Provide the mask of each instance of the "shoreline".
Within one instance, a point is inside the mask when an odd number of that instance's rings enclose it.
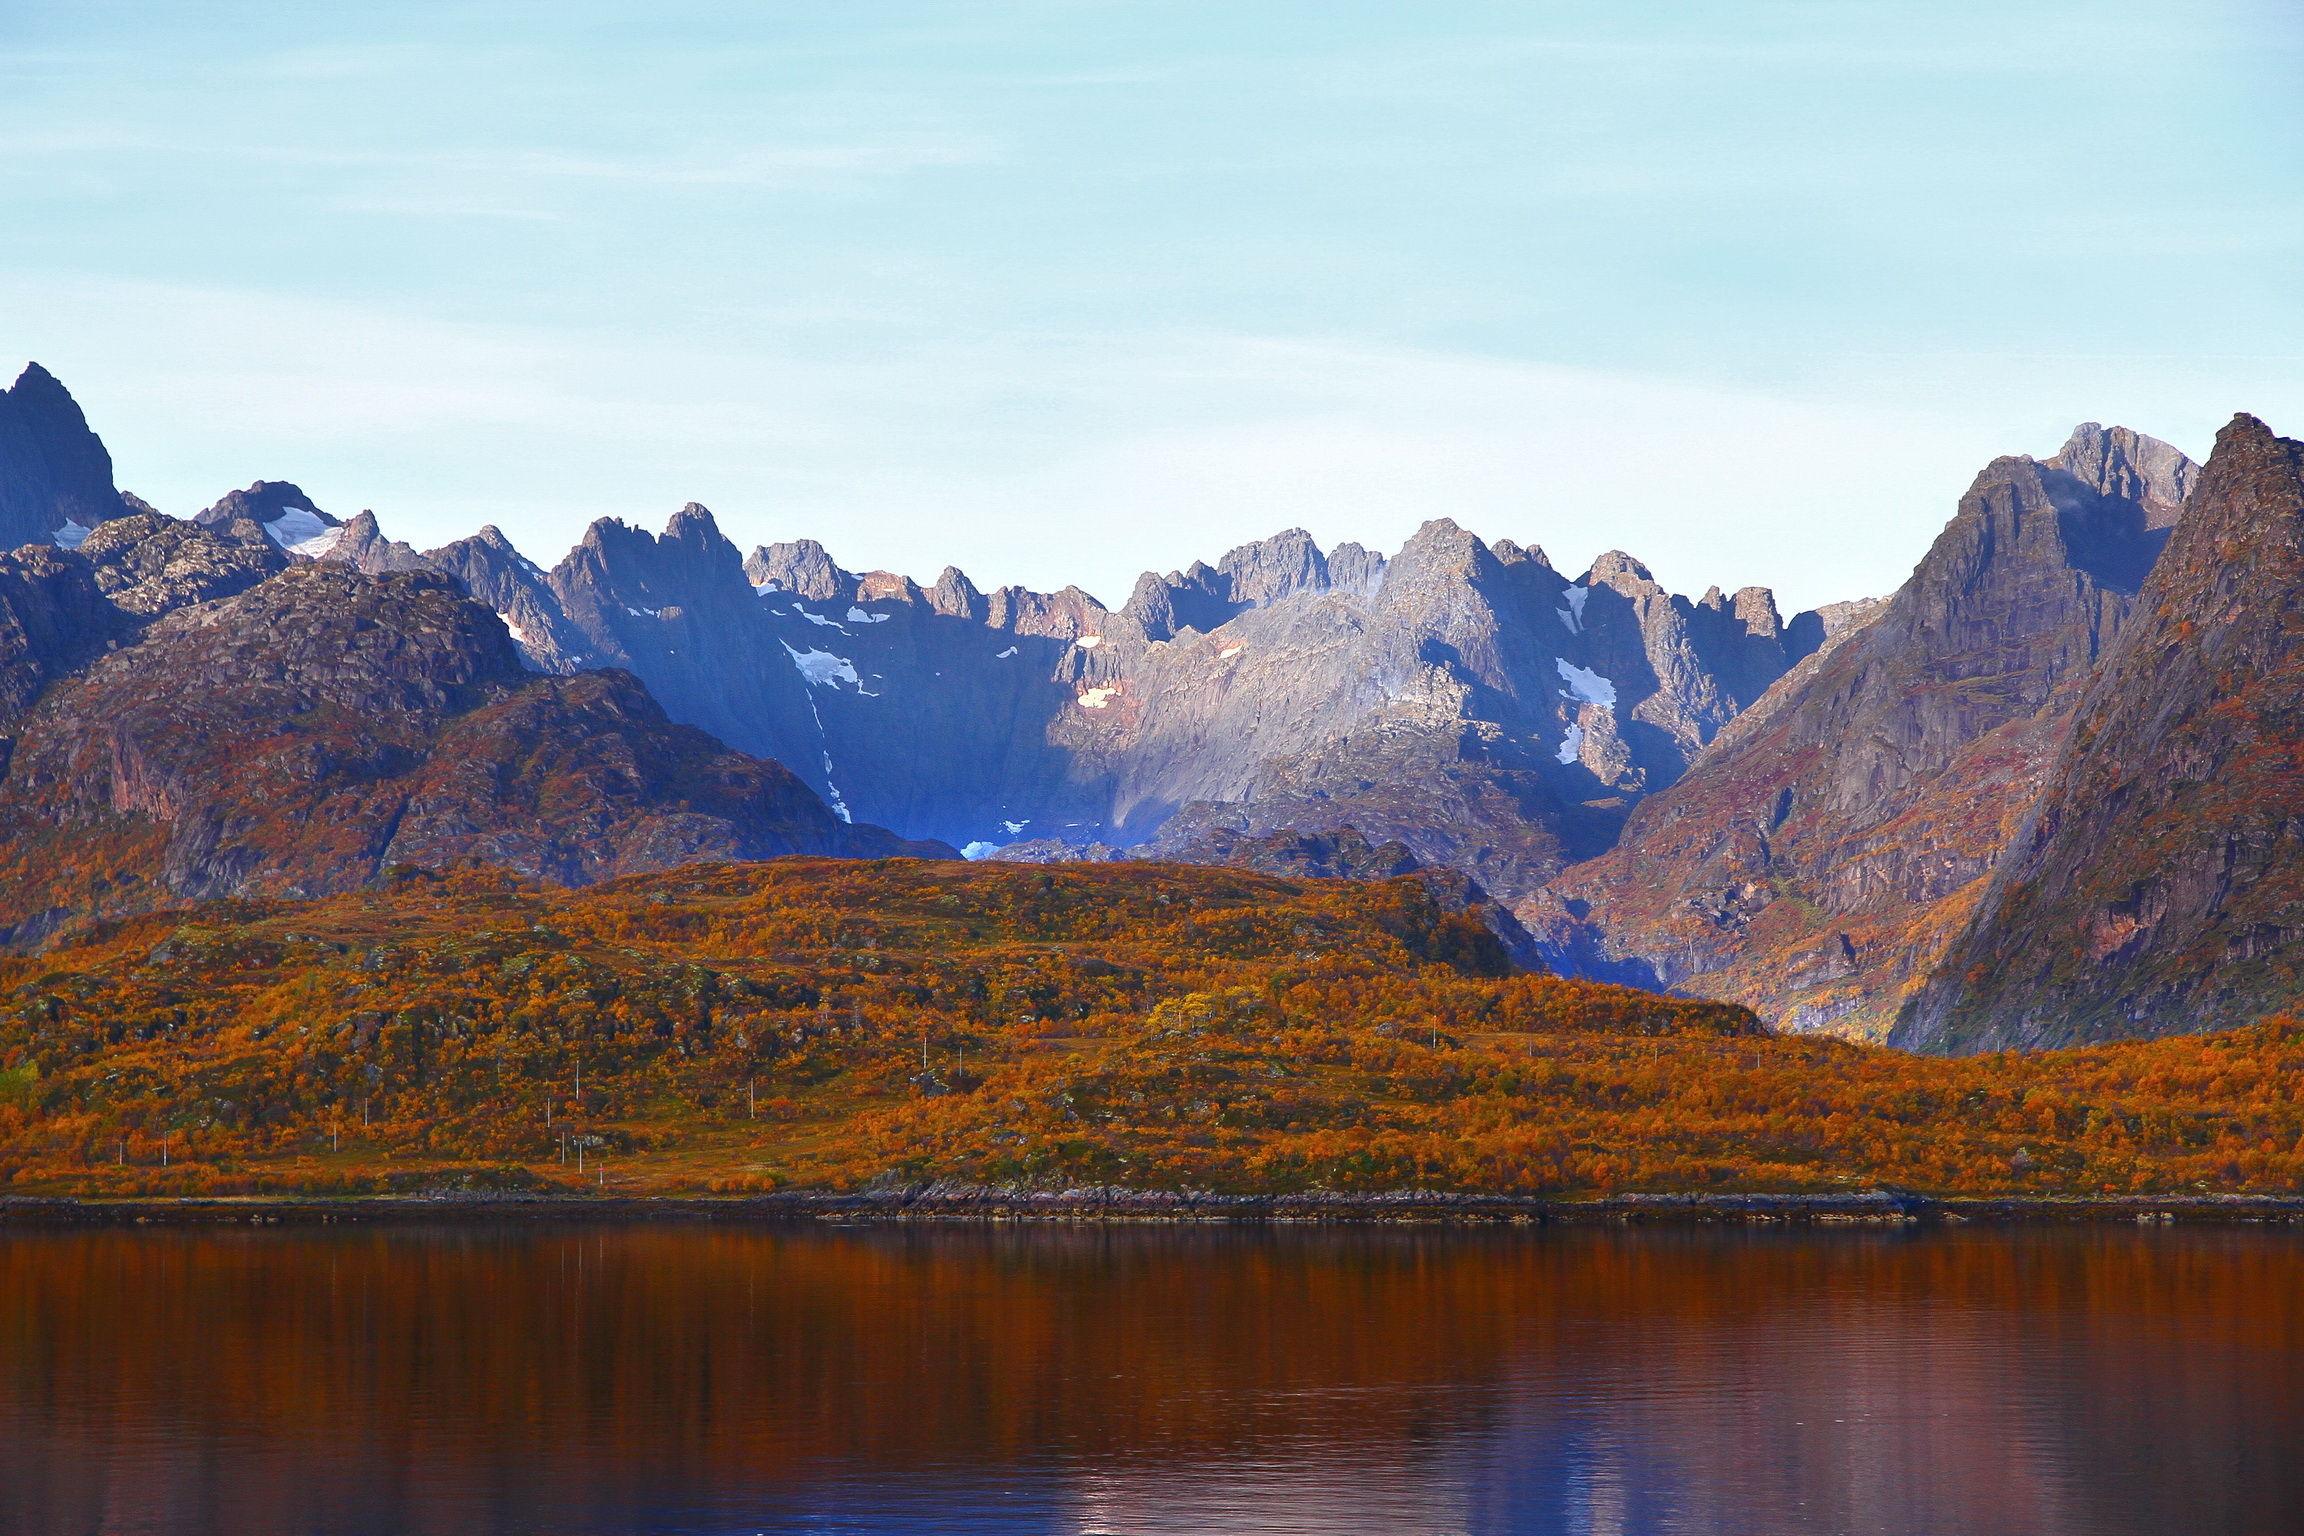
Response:
[[[1578,1200],[1413,1191],[1369,1194],[1224,1195],[1101,1188],[1034,1191],[934,1184],[847,1194],[802,1191],[742,1196],[592,1196],[463,1191],[377,1196],[236,1196],[93,1199],[0,1195],[0,1227],[294,1225],[596,1221],[666,1221],[759,1224],[847,1224],[1056,1222],[1099,1223],[1554,1225],[2018,1225],[2078,1223],[2272,1225],[2304,1223],[2304,1197],[2243,1195],[2007,1196],[1932,1197],[1894,1189],[1828,1194],[1633,1194]]]

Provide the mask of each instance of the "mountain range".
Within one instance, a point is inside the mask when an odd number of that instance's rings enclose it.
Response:
[[[1529,964],[1749,1005],[1775,1025],[1959,1052],[2220,1027],[2287,1004],[2303,989],[2297,631],[2304,450],[2239,417],[2205,467],[2140,432],[2083,424],[2053,456],[1986,465],[1908,581],[1891,596],[1783,616],[1767,588],[1676,596],[1620,551],[1571,576],[1536,549],[1433,519],[1391,555],[1286,531],[1180,572],[1146,573],[1118,609],[1087,595],[847,570],[811,539],[740,550],[692,503],[656,533],[603,519],[547,570],[490,527],[437,550],[392,541],[371,512],[340,520],[286,481],[258,481],[189,519],[168,518],[114,487],[109,456],[61,384],[35,365],[0,400],[0,656],[0,927],[21,947],[82,918],[190,897],[348,890],[394,864],[499,863],[566,883],[709,858],[792,852],[1063,861],[1151,858],[1345,877],[1445,871]]]

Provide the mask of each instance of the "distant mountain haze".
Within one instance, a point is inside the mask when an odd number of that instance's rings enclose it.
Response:
[[[2303,720],[2285,699],[2299,499],[2295,445],[2242,417],[2205,467],[2135,430],[2084,423],[2052,457],[1995,459],[1897,592],[1784,616],[1765,587],[1678,596],[1622,551],[1572,577],[1533,550],[1434,518],[1391,554],[1284,531],[1182,571],[1144,574],[1117,610],[1078,590],[979,589],[964,573],[853,572],[806,538],[741,552],[694,503],[655,533],[604,518],[548,570],[490,528],[433,551],[393,541],[371,513],[339,520],[285,481],[258,481],[187,522],[163,517],[112,487],[108,456],[58,382],[34,368],[0,402],[0,520],[22,547],[0,564],[0,700],[14,713],[0,829],[21,850],[0,886],[21,944],[98,909],[131,865],[177,894],[344,888],[391,862],[482,860],[576,883],[621,870],[784,851],[1232,863],[1298,877],[1380,878],[1420,869],[1457,906],[1476,905],[1521,963],[1748,1004],[1772,1023],[1956,1051],[2226,1026],[2304,993],[2304,910],[2285,775]],[[195,761],[318,709],[317,656],[336,645],[377,719],[303,752],[294,832]],[[167,852],[97,860],[62,886],[24,874],[67,824],[125,839],[136,816],[168,820]],[[427,654],[448,634],[472,678],[403,704],[380,655]],[[121,745],[175,711],[203,745],[158,768]],[[293,668],[255,629],[307,630]],[[261,686],[229,677],[241,629]],[[170,696],[160,680],[204,668],[212,685]]]

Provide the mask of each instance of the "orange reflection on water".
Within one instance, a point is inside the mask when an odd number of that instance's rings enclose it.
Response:
[[[2087,1532],[2304,1529],[2304,1245],[2284,1232],[2111,1230],[1879,1233],[1105,1227],[502,1227],[5,1234],[0,1248],[0,1528],[10,1531],[1242,1530]]]

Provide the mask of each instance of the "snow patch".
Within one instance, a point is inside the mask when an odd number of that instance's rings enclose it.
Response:
[[[1246,648],[1242,645],[1234,645],[1219,652],[1218,659],[1223,660],[1228,659],[1241,653]]]
[[[659,617],[661,610],[652,608],[645,609],[627,606],[627,613],[634,617]]]
[[[327,553],[339,541],[343,530],[325,523],[313,512],[298,508],[288,508],[276,519],[263,525],[264,530],[274,543],[290,554],[315,559]]]
[[[1002,845],[984,841],[973,841],[964,845],[961,850],[963,857],[969,860],[980,860],[997,851]]]
[[[1077,696],[1076,701],[1080,707],[1094,709],[1106,708],[1109,700],[1121,691],[1115,687],[1101,687],[1086,690]]]
[[[780,583],[771,579],[763,582],[752,583],[752,587],[756,594],[763,598],[783,590]]]
[[[1018,655],[1018,648],[1014,646],[1010,647],[998,653],[994,659],[1007,659]]]
[[[791,657],[796,668],[812,686],[833,686],[841,680],[860,687],[861,680],[852,663],[831,653],[817,650],[799,651],[787,643],[783,645]]]
[[[1566,729],[1566,734],[1557,755],[1557,761],[1564,765],[1575,763],[1578,759],[1584,733],[1580,725],[1571,722]]]
[[[1583,703],[1595,704],[1612,709],[1616,701],[1616,692],[1612,682],[1597,672],[1576,666],[1564,659],[1558,659],[1556,664],[1559,675],[1568,685],[1561,696]]]
[[[829,617],[812,613],[795,603],[793,611],[816,625],[838,629],[844,634],[848,632],[835,620]]]
[[[76,550],[93,530],[67,518],[64,524],[52,533],[52,538],[55,546],[67,550]]]
[[[1092,649],[1102,644],[1102,636],[1092,636],[1079,637],[1074,643],[1079,647],[1085,649]]]
[[[852,623],[873,623],[886,622],[893,616],[888,614],[875,614],[867,612],[859,607],[852,606],[848,611],[847,618]]]
[[[515,642],[524,647],[531,645],[531,638],[520,625],[506,618],[505,622],[508,633]]]
[[[1582,615],[1586,604],[1591,594],[1590,588],[1583,586],[1571,586],[1562,594],[1569,607],[1556,611],[1571,634],[1584,633]]]

